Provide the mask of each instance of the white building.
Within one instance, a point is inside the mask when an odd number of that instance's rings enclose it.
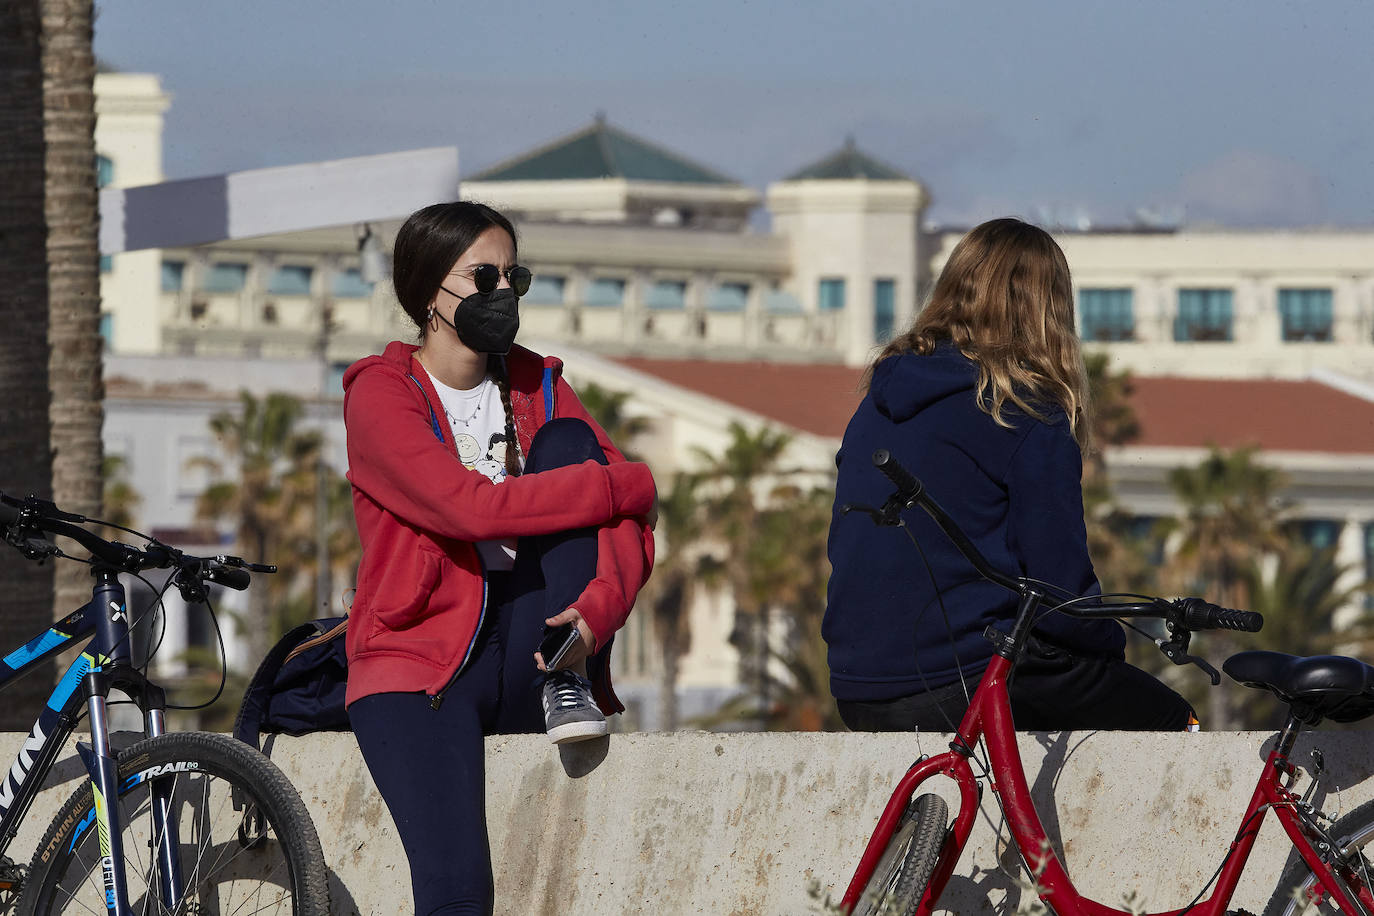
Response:
[[[860,151],[852,142],[760,192],[598,119],[588,127],[463,180],[460,194],[508,210],[520,231],[520,258],[537,276],[522,304],[522,340],[567,356],[569,379],[632,391],[631,409],[655,421],[641,448],[661,476],[691,460],[692,446],[723,446],[730,420],[779,425],[797,434],[792,464],[827,470],[873,348],[908,323],[962,231],[922,225],[928,195],[920,183]],[[1209,445],[1256,443],[1293,478],[1294,510],[1360,574],[1374,578],[1374,230],[1224,231],[1137,229],[1057,232],[1074,273],[1080,332],[1136,376],[1143,437],[1110,457],[1120,500],[1143,517],[1174,512],[1165,478],[1170,467],[1198,461]],[[385,283],[364,283],[358,242],[371,232],[388,248],[404,213],[378,213],[366,223],[116,255],[102,288],[111,356],[107,374],[126,376],[107,401],[107,449],[129,457],[148,527],[188,528],[195,482],[186,476],[186,458],[210,446],[205,421],[241,387],[286,386],[312,402],[312,415],[339,437],[337,377],[348,362],[412,333]],[[97,145],[113,183],[158,182],[161,116],[168,103],[154,77],[103,73],[99,79]],[[697,608],[697,642],[682,672],[688,713],[737,686],[737,657],[725,641],[733,611],[723,599]],[[621,643],[622,695],[651,709],[653,659],[642,617],[634,617]],[[323,338],[332,380],[322,384],[318,351]],[[753,214],[761,203],[770,219],[765,231]]]

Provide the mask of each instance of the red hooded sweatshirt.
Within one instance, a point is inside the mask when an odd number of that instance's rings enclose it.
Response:
[[[606,467],[593,461],[494,483],[460,462],[449,426],[435,419],[440,402],[426,371],[412,356],[418,347],[393,340],[381,356],[366,357],[350,366],[343,378],[349,478],[362,553],[347,635],[348,674],[347,704],[374,693],[423,691],[438,700],[466,664],[485,610],[486,587],[475,541],[599,526],[597,573],[575,604],[594,635],[601,658],[591,660],[598,703],[607,714],[624,710],[610,689],[606,653],[611,636],[621,627],[653,564],[653,538],[644,518],[654,504],[654,482],[646,464],[626,461],[561,377],[562,362],[516,346],[506,358],[516,435],[526,454],[534,434],[545,421],[546,397],[553,403],[552,417],[576,417],[590,424],[610,462]]]

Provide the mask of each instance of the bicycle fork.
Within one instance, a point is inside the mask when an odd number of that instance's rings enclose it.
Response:
[[[83,678],[91,731],[91,743],[78,742],[77,749],[90,776],[102,863],[106,911],[121,916],[134,914],[129,901],[119,804],[120,789],[117,758],[111,746],[108,723],[108,695],[113,686],[138,696],[147,739],[165,735],[164,697],[160,689],[152,685],[130,664],[129,638],[130,629],[125,610],[125,593],[115,574],[99,569],[92,602],[102,610],[97,619],[98,643],[109,648],[110,657],[100,657]],[[153,835],[150,839],[149,864],[158,877],[155,883],[149,875],[146,894],[159,893],[164,907],[175,912],[185,896],[180,864],[177,815],[172,806],[176,775],[145,772],[129,776],[131,784],[147,779]]]

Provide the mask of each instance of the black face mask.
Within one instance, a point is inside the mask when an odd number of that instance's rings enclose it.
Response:
[[[461,300],[455,312],[453,322],[446,319],[436,310],[434,314],[455,330],[461,342],[475,352],[505,356],[509,352],[519,327],[519,319],[517,311],[518,299],[513,290],[505,288],[486,293],[475,293]]]

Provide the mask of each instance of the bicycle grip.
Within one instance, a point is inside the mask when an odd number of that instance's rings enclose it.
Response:
[[[215,566],[206,572],[205,579],[231,589],[241,591],[247,589],[251,581],[251,574],[246,570],[221,566]]]
[[[895,457],[886,449],[881,448],[874,451],[872,458],[873,463],[891,482],[897,488],[899,499],[909,504],[921,494],[924,488],[920,481],[901,465]]]
[[[1224,629],[1249,632],[1258,632],[1263,626],[1263,617],[1260,613],[1221,607],[1199,598],[1181,599],[1184,612],[1184,625],[1190,630],[1217,629]]]

